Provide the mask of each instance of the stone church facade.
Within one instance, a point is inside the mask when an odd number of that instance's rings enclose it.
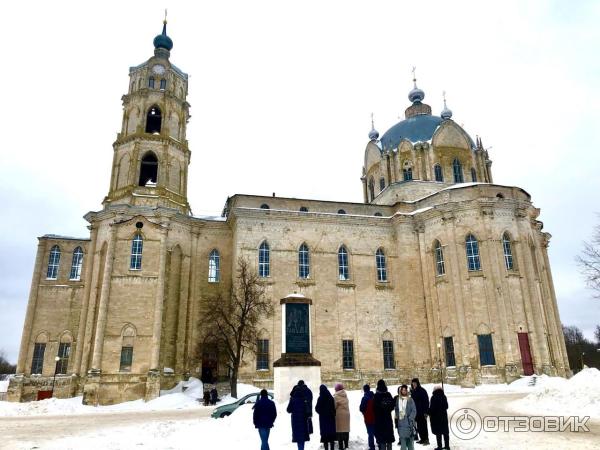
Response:
[[[16,376],[11,380],[8,396],[13,401],[34,400],[54,382],[54,394],[63,397],[83,394],[85,404],[107,404],[140,398],[151,399],[180,380],[210,370],[225,375],[216,355],[195,352],[203,337],[199,325],[205,299],[231,288],[239,255],[247,258],[258,272],[275,307],[275,316],[262,322],[257,354],[246,355],[240,380],[269,388],[273,383],[273,362],[280,357],[282,333],[279,300],[294,292],[312,299],[311,335],[313,356],[321,362],[323,382],[341,381],[353,387],[382,378],[396,384],[415,376],[465,385],[511,381],[526,373],[570,374],[547,251],[550,235],[543,230],[530,196],[524,189],[493,183],[489,153],[452,120],[448,107],[435,117],[415,81],[405,118],[380,137],[373,128],[363,156],[363,201],[354,203],[243,195],[228,197],[222,217],[193,217],[186,193],[191,152],[186,141],[188,76],[169,61],[172,41],[166,34],[166,25],[154,41],[154,57],[131,69],[129,91],[123,97],[123,126],[115,141],[109,190],[101,210],[86,214],[90,236],[82,239],[47,234],[39,239]]]

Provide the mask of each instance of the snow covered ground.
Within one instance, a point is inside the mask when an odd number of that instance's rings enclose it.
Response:
[[[53,399],[23,404],[0,402],[0,448],[13,449],[114,449],[196,449],[200,448],[239,449],[260,449],[258,434],[253,426],[251,405],[243,405],[232,415],[223,419],[210,419],[210,413],[214,407],[203,407],[196,399],[202,396],[202,385],[197,379],[168,391],[163,391],[161,397],[149,402],[137,401],[97,408],[81,405],[81,398],[61,400]],[[460,440],[451,435],[451,449],[500,448],[597,448],[600,441],[600,372],[595,369],[587,369],[569,380],[543,376],[537,377],[535,386],[531,385],[531,377],[525,377],[509,385],[485,385],[470,389],[445,385],[450,407],[449,416],[463,408],[472,408],[482,416],[507,415],[590,415],[593,419],[588,423],[589,433],[553,433],[483,432],[471,440]],[[271,434],[270,443],[272,449],[292,450],[290,418],[285,404],[278,404],[278,417]],[[363,421],[358,409],[362,391],[349,391],[351,418],[351,436],[350,449],[367,449]],[[306,446],[307,450],[322,448],[318,442],[318,416],[314,416],[316,432]],[[239,385],[239,396],[258,391],[253,386]],[[431,393],[433,385],[423,385]],[[227,403],[233,399],[227,398],[220,403]],[[395,385],[389,389],[396,392]],[[417,449],[428,448],[417,445]]]

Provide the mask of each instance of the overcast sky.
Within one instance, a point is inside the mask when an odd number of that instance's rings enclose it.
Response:
[[[147,1],[108,2],[12,2],[2,6],[0,85],[3,89],[3,104],[0,110],[0,204],[2,208],[0,235],[0,346],[14,362],[17,358],[38,236],[49,233],[88,237],[84,213],[100,209],[109,184],[112,147],[122,119],[121,97],[128,89],[128,68],[141,63],[153,55],[152,38],[161,31],[164,6],[169,8],[168,33],[175,43],[170,60],[190,75],[189,101],[192,105],[187,137],[192,151],[188,194],[194,215],[220,214],[227,196],[238,193],[287,196],[331,200],[362,201],[361,170],[372,111],[381,134],[397,122],[408,104],[412,65],[417,67],[418,84],[436,115],[442,109],[442,93],[445,89],[454,120],[489,147],[495,182],[525,188],[542,211],[540,218],[551,235],[550,256],[562,322],[581,327],[589,338],[600,319],[600,302],[586,289],[574,260],[585,239],[590,239],[600,206],[600,141],[597,130],[600,111],[600,1],[504,1],[500,2],[422,1],[232,1],[187,2]]]

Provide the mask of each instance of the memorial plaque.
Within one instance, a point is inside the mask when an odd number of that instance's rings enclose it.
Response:
[[[289,303],[285,307],[286,313],[286,353],[310,353],[309,336],[309,304]]]

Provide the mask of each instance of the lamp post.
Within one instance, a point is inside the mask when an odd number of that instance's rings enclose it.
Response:
[[[58,366],[58,362],[62,359],[58,356],[56,356],[55,359],[55,369],[53,379],[51,394],[52,398],[54,396],[54,392],[55,382]]]
[[[581,352],[580,355],[581,366],[581,370],[585,369],[584,368],[584,358],[585,352]]]
[[[438,356],[439,367],[441,380],[442,390],[444,387],[444,382],[443,369],[441,357],[441,343],[438,342],[437,344]]]

